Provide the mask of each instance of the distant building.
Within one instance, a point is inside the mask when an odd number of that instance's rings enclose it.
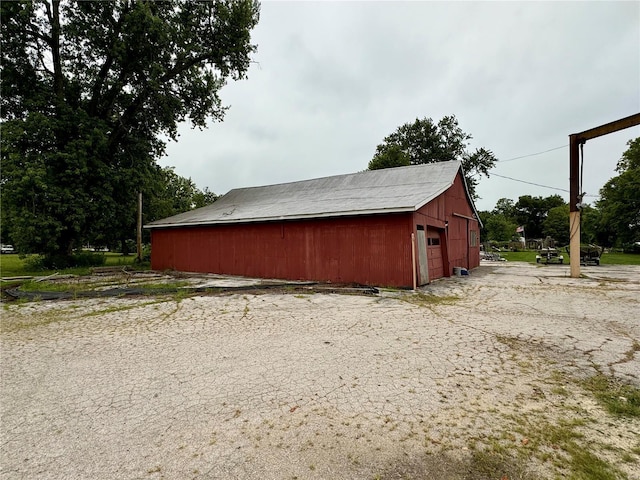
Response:
[[[369,171],[276,185],[235,189],[208,206],[150,223],[144,226],[152,231],[152,268],[158,270],[170,269],[193,272],[206,272],[264,278],[323,281],[384,286],[411,287],[415,277],[418,286],[453,274],[453,267],[474,268],[479,265],[479,219],[465,183],[460,161],[429,164]]]

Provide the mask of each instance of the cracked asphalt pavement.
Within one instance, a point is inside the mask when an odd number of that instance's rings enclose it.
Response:
[[[601,372],[640,387],[640,266],[604,266],[583,268],[587,278],[570,279],[566,265],[541,267],[520,263],[482,265],[468,276],[444,279],[422,289],[419,294],[384,290],[380,296],[276,293],[92,299],[4,304],[1,318],[0,475],[2,479],[170,479],[393,478],[413,472],[435,451],[448,450],[451,456],[428,468],[440,478],[467,478],[448,462],[470,455],[472,442],[481,442],[509,426],[505,418],[528,411],[552,411],[567,403],[599,415],[596,402],[571,381]],[[637,442],[638,421],[612,426],[620,448]],[[629,478],[640,478],[637,462],[625,466]],[[549,466],[532,464],[528,466],[542,478]],[[571,395],[558,396],[557,388],[569,388]]]

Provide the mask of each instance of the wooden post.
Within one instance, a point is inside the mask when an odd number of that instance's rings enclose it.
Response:
[[[412,271],[413,287],[414,292],[417,288],[416,267],[417,269],[416,260],[415,237],[415,233],[411,233],[411,237],[412,259]]]
[[[569,197],[570,223],[570,274],[572,278],[580,278],[580,240],[581,236],[580,223],[580,211],[582,199],[580,189],[580,166],[579,149],[580,141],[577,135],[570,135],[570,143],[569,147],[570,159],[570,193]]]
[[[142,262],[142,192],[138,192],[138,201],[137,224],[137,262],[140,263]]]

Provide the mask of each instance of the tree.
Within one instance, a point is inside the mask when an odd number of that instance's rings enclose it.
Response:
[[[259,6],[255,0],[215,0],[204,2],[126,0],[94,2],[67,2],[60,0],[40,0],[31,2],[0,2],[2,62],[1,88],[2,125],[1,152],[3,161],[1,178],[3,219],[11,224],[11,236],[21,251],[54,254],[68,254],[96,232],[120,231],[129,223],[128,219],[137,202],[137,195],[157,173],[155,161],[164,151],[166,137],[176,140],[178,123],[188,119],[195,127],[204,128],[208,119],[222,120],[226,110],[217,93],[227,80],[244,78],[255,46],[250,43],[250,31],[258,22]]]
[[[202,191],[197,189],[194,193],[192,199],[193,204],[193,208],[200,208],[211,204],[216,201],[220,197],[206,187]]]
[[[500,241],[510,241],[515,234],[517,226],[516,223],[503,215],[499,214],[492,214],[486,219],[486,223],[485,227],[487,232],[487,240]]]
[[[552,195],[547,197],[524,195],[526,196],[520,196],[514,207],[515,211],[514,215],[518,225],[524,226],[526,238],[541,238],[544,236],[543,229],[543,223],[550,209],[566,204],[560,195]]]
[[[206,187],[204,191],[199,190],[191,179],[180,176],[176,174],[173,167],[166,167],[157,171],[158,175],[154,184],[148,186],[153,189],[153,193],[149,193],[145,208],[145,221],[149,222],[181,213],[213,203],[217,198],[214,192],[210,192]]]
[[[515,213],[516,213],[514,201],[510,199],[506,198],[500,198],[496,203],[496,205],[493,210],[492,213],[496,214],[501,215],[509,219],[513,219],[515,222]]]
[[[611,232],[611,243],[620,246],[640,241],[640,136],[626,143],[629,147],[623,154],[615,169],[621,174],[610,179],[600,190],[600,199],[596,204],[601,213],[601,229]]]
[[[550,236],[555,240],[557,245],[568,245],[569,243],[570,232],[569,213],[569,204],[564,204],[559,206],[551,208],[547,213],[546,217],[543,221],[543,228],[542,232],[544,237]]]
[[[409,155],[398,145],[391,145],[386,149],[376,153],[373,158],[369,163],[368,168],[370,170],[407,166],[411,165]]]
[[[602,220],[602,213],[600,209],[595,208],[588,204],[584,204],[581,210],[581,243],[594,244],[606,247],[612,247],[614,238],[614,232],[609,231],[607,227]]]
[[[383,143],[377,146],[373,159],[369,162],[369,169],[387,168],[406,165],[407,158],[410,165],[426,164],[454,160],[461,160],[468,188],[472,197],[476,198],[475,190],[480,176],[489,176],[489,170],[495,165],[496,159],[493,153],[489,150],[480,148],[471,153],[467,151],[468,141],[473,137],[462,131],[455,116],[445,116],[436,124],[429,118],[417,119],[412,123],[407,123],[398,127],[396,131],[384,138]]]
[[[204,191],[199,190],[191,179],[177,175],[172,167],[161,168],[156,164],[144,179],[142,190],[143,196],[143,221],[146,223],[188,211],[214,202],[218,197],[206,187]],[[86,243],[96,246],[105,246],[111,249],[118,249],[125,254],[129,253],[129,244],[134,241],[137,218],[137,203],[126,205],[128,209],[125,214],[111,220],[112,228],[105,230],[93,230],[86,238]],[[148,237],[145,231],[144,237]]]

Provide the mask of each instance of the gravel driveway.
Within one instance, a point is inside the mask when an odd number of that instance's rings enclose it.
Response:
[[[570,279],[567,266],[540,267],[519,263],[480,266],[471,276],[441,280],[417,293],[384,290],[379,296],[277,293],[79,300],[4,304],[1,319],[1,479],[250,479],[499,478],[544,478],[563,471],[560,464],[571,455],[551,443],[537,442],[542,430],[574,421],[582,440],[595,455],[619,469],[621,478],[640,478],[640,421],[609,417],[579,381],[600,372],[640,387],[640,268],[624,265],[583,268],[588,278]]]

